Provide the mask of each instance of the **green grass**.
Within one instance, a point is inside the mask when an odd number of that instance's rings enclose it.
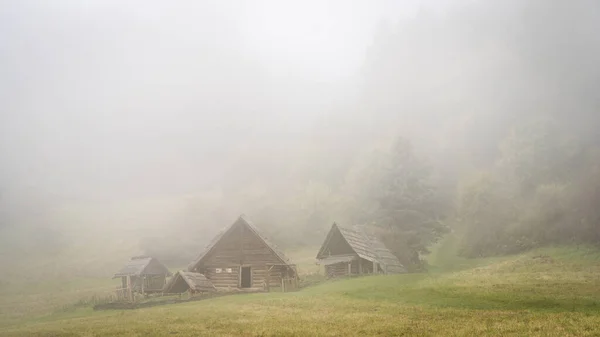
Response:
[[[33,282],[24,282],[17,279],[0,287],[0,326],[12,324],[57,311],[68,311],[81,304],[95,298],[111,295],[117,284],[109,278],[65,278],[52,280]]]
[[[279,293],[238,295],[136,310],[95,312],[88,308],[80,308],[70,311],[56,311],[51,314],[14,322],[0,329],[0,335],[13,336],[112,336],[116,335],[149,336],[410,336],[596,336],[600,334],[600,251],[586,247],[557,247],[540,249],[524,254],[499,258],[471,260],[455,257],[456,238],[450,236],[432,251],[429,273],[388,276],[374,276],[327,282],[292,293]],[[306,261],[301,263],[310,271],[312,266],[307,252]]]
[[[428,272],[433,273],[450,272],[467,269],[475,268],[479,266],[488,265],[498,261],[502,261],[506,257],[497,257],[477,259],[471,259],[459,256],[457,254],[461,238],[454,233],[450,233],[441,241],[431,249],[431,254],[427,256],[428,268]]]
[[[301,248],[292,249],[286,252],[286,254],[297,266],[299,274],[304,275],[312,275],[317,274],[321,271],[320,266],[316,264],[316,256],[318,251],[320,247],[303,247]]]

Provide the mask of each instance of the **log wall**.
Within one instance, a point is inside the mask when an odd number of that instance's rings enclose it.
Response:
[[[350,275],[349,274],[348,262],[342,262],[329,265],[325,265],[325,274],[328,278],[343,277],[349,276],[356,275],[367,274],[371,274],[373,270],[373,263],[370,261],[361,258],[361,259],[351,261],[350,266]]]
[[[198,271],[204,274],[214,285],[217,289],[240,288],[240,270],[242,266],[247,267],[251,267],[251,289],[264,289],[268,279],[269,287],[281,286],[281,279],[287,275],[287,266],[273,266],[273,264],[279,264],[283,263],[279,259],[262,240],[258,237],[248,228],[242,225],[238,225],[229,232],[223,236],[199,267]],[[232,269],[230,273],[226,272],[228,268]],[[217,273],[217,269],[222,270]]]

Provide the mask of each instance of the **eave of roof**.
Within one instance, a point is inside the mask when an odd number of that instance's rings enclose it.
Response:
[[[319,264],[324,265],[328,265],[345,262],[349,262],[358,259],[358,256],[354,255],[343,255],[341,256],[330,256],[319,260]]]

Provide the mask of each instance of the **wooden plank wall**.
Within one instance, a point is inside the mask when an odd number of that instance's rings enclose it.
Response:
[[[341,277],[348,276],[348,262],[341,262],[325,266],[325,275],[328,277]],[[356,275],[364,274],[368,274],[372,273],[372,262],[364,259],[359,259],[351,262],[351,275]],[[359,264],[361,265],[359,269]]]
[[[139,277],[135,276],[131,276],[130,278],[131,282],[132,290],[137,291],[141,291],[142,283],[142,279]]]
[[[328,278],[335,277],[342,277],[347,276],[348,272],[347,262],[339,262],[341,263],[337,263],[325,266],[325,273]]]
[[[213,284],[216,288],[238,288],[239,280],[239,266],[219,264],[218,268],[222,269],[221,273],[216,273],[216,266],[208,266],[205,271],[204,274]],[[231,273],[227,273],[226,270],[227,268],[231,268]]]
[[[352,274],[360,275],[361,274],[371,274],[373,271],[373,264],[371,261],[364,259],[360,258],[359,260],[352,261]]]
[[[353,254],[355,253],[351,246],[347,242],[346,240],[339,231],[340,230],[335,230],[330,239],[325,250],[325,255],[340,255]]]
[[[204,261],[200,270],[218,289],[239,288],[240,266],[250,266],[252,275],[252,289],[262,289],[268,277],[270,288],[281,284],[281,278],[285,276],[286,266],[273,266],[270,271],[267,278],[267,272],[270,268],[269,264],[277,264],[281,262],[278,258],[260,238],[258,237],[245,226],[239,225],[233,229],[220,240],[209,255]],[[231,274],[226,272],[226,268],[232,268]],[[221,268],[221,273],[216,273],[217,268]]]
[[[158,275],[154,276],[148,276],[146,277],[146,281],[145,288],[148,290],[158,290],[162,289],[166,282],[165,283],[166,279],[165,276],[159,275],[161,276]]]

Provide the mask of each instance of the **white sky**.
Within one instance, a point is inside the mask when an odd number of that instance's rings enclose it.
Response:
[[[68,186],[67,182],[125,181],[136,178],[141,168],[162,169],[160,163],[169,162],[189,168],[192,175],[202,162],[220,162],[214,156],[224,154],[249,140],[259,144],[282,144],[296,132],[305,132],[350,83],[363,61],[365,50],[381,20],[415,15],[420,1],[368,0],[284,1],[274,0],[196,1],[118,0],[0,1],[0,155],[5,163],[3,178],[20,176],[36,185],[51,181],[52,186]],[[13,184],[19,179],[7,179]]]

